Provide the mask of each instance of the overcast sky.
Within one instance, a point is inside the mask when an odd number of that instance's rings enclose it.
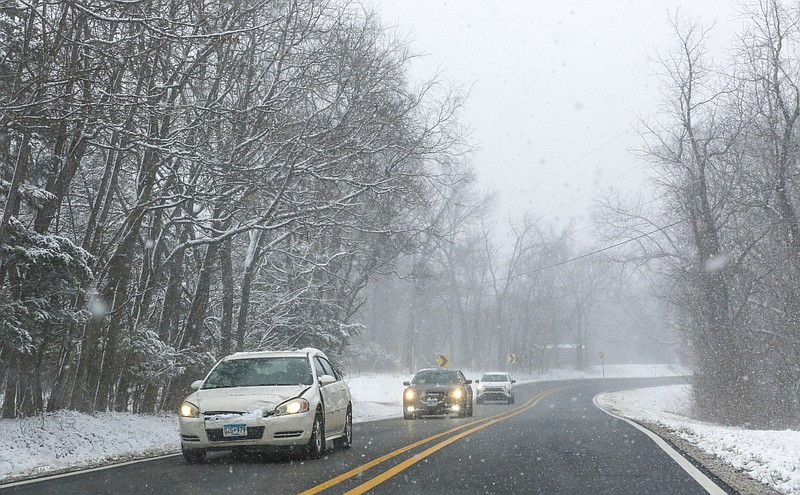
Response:
[[[655,55],[671,47],[674,39],[667,15],[680,5],[681,11],[715,25],[712,42],[719,47],[727,46],[737,25],[738,3],[720,0],[588,0],[582,1],[494,0],[371,0],[386,25],[394,26],[411,40],[414,52],[424,54],[412,67],[415,79],[430,79],[437,71],[452,82],[470,88],[470,96],[460,120],[472,130],[471,142],[480,149],[472,159],[482,187],[499,192],[502,211],[513,212],[525,209],[563,226],[573,218],[578,229],[590,223],[591,197],[599,190],[612,185],[627,191],[645,187],[646,164],[629,153],[642,142],[635,129],[640,117],[648,118],[656,112],[659,96],[658,80],[653,76]]]

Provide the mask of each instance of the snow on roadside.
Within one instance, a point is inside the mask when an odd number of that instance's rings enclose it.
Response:
[[[750,430],[721,426],[688,419],[691,402],[689,385],[674,385],[601,394],[597,398],[597,403],[603,408],[621,416],[657,424],[742,472],[784,494],[800,494],[800,431],[789,430],[781,431]]]
[[[153,416],[118,413],[100,413],[89,415],[74,412],[63,411],[32,418],[0,421],[0,484],[17,479],[61,471],[82,466],[92,466],[155,455],[180,452],[177,419],[174,415]],[[689,406],[687,385],[672,386],[599,395],[598,402],[620,415],[662,424],[739,469],[787,494],[800,494],[800,432],[750,432],[690,421],[686,416]],[[411,378],[408,374],[365,373],[346,377],[354,398],[354,422],[362,422],[401,416],[402,382]],[[516,375],[518,383],[582,378],[641,377],[672,376],[686,374],[684,369],[665,366],[608,366],[581,373],[573,371],[552,371],[543,375]],[[473,380],[481,376],[478,372],[465,371],[466,376]]]
[[[4,419],[0,421],[0,483],[17,477],[34,476],[60,471],[79,466],[90,466],[177,451],[180,441],[176,415],[140,415],[117,413],[98,413],[91,415],[70,411],[60,411],[35,417],[12,420]]]
[[[0,419],[0,484],[15,479],[62,471],[81,466],[93,466],[148,456],[178,452],[180,443],[176,415],[155,416],[120,413],[99,413],[90,415],[69,411],[15,420]],[[402,416],[401,401],[404,381],[410,380],[411,374],[365,373],[346,377],[354,398],[354,422],[362,422]],[[542,375],[516,376],[520,383],[536,381],[582,378],[617,377],[668,376],[682,374],[684,370],[663,366],[628,365],[624,366],[608,366],[584,372],[554,370]],[[472,380],[480,378],[480,372],[464,372]]]
[[[346,378],[353,396],[354,406],[354,422],[361,422],[402,416],[402,395],[404,388],[403,382],[411,379],[413,375],[400,373],[388,374],[365,373],[349,375]],[[551,370],[543,374],[517,374],[513,376],[520,383],[574,379],[599,378],[605,377],[612,378],[678,376],[687,374],[687,370],[681,367],[666,365],[607,365],[602,370],[599,366],[586,371],[564,370]],[[465,376],[469,379],[479,379],[483,372],[464,370]]]

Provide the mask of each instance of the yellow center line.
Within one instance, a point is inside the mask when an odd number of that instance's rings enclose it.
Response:
[[[482,423],[490,424],[523,411],[532,406],[542,398],[559,389],[556,389],[534,397],[524,404],[511,411],[505,411],[492,416],[471,422],[428,437],[381,456],[329,480],[300,493],[299,495],[312,495],[320,492],[340,483],[390,459],[419,446],[468,427]],[[474,429],[464,433],[458,438],[477,430]]]
[[[537,395],[523,406],[514,411],[508,413],[490,421],[453,436],[435,445],[387,470],[364,483],[349,491],[345,492],[345,495],[359,495],[364,493],[387,480],[448,445],[464,437],[498,422],[503,421],[528,410],[536,405],[540,400],[562,389],[554,389]]]

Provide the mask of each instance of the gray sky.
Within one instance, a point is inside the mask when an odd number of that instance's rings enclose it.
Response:
[[[642,190],[647,166],[628,152],[641,144],[635,128],[640,117],[654,116],[659,98],[658,80],[654,76],[653,56],[671,47],[674,40],[667,14],[679,6],[683,13],[700,17],[704,23],[716,23],[711,40],[721,48],[729,44],[738,10],[737,3],[720,0],[588,0],[582,1],[372,0],[386,25],[395,26],[411,40],[414,51],[424,55],[411,67],[417,80],[429,79],[438,71],[446,79],[472,89],[460,120],[472,130],[471,142],[480,149],[472,160],[482,187],[498,191],[503,215],[526,209],[561,226],[574,219],[577,229],[589,224],[591,200],[597,190],[610,186],[626,190]]]

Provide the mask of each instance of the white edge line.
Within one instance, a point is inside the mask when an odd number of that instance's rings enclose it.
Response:
[[[720,487],[701,471],[659,436],[648,429],[625,417],[613,413],[602,407],[597,401],[597,397],[603,394],[598,394],[593,398],[593,402],[596,407],[607,414],[613,417],[626,422],[645,434],[659,446],[664,451],[683,469],[703,487],[709,494],[716,495],[725,495],[728,493]]]
[[[64,473],[48,475],[44,475],[33,478],[7,483],[0,484],[0,491],[7,488],[35,483],[50,480],[83,474],[98,471],[116,468],[134,464],[156,460],[181,455],[180,453],[172,453],[149,458],[133,460],[85,469],[81,469]]]

